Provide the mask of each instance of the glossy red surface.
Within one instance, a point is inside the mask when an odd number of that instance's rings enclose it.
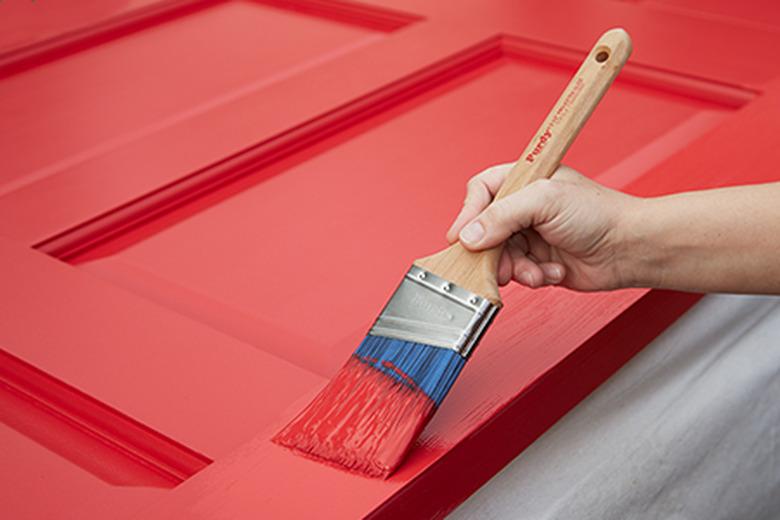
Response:
[[[780,108],[778,9],[774,3],[744,2],[737,12],[729,3],[596,0],[543,1],[335,0],[82,2],[63,12],[46,2],[0,2],[0,22],[23,29],[0,36],[0,257],[0,451],[3,513],[11,518],[43,518],[65,511],[77,518],[124,518],[425,517],[444,514],[476,489],[692,304],[697,296],[642,290],[580,295],[558,289],[504,291],[506,307],[400,470],[385,482],[365,479],[294,456],[268,440],[322,388],[352,352],[412,259],[441,248],[444,232],[461,201],[464,181],[483,166],[514,159],[594,39],[609,26],[623,25],[632,33],[636,53],[566,159],[569,164],[610,185],[645,195],[695,188],[778,179]]]

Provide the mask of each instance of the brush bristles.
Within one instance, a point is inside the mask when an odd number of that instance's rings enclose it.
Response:
[[[345,365],[311,403],[296,418],[274,437],[273,441],[307,456],[370,476],[386,478],[398,467],[411,446],[453,384],[466,361],[454,351],[427,345],[373,336],[368,336]]]

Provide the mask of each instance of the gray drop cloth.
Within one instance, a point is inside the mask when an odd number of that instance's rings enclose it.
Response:
[[[780,519],[780,299],[771,297],[712,295],[706,297],[451,514],[450,519],[608,520],[613,519]]]

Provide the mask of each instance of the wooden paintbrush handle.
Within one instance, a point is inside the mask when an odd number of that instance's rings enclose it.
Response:
[[[520,189],[535,180],[552,177],[566,152],[597,105],[622,68],[631,53],[632,47],[631,39],[624,30],[619,28],[606,31],[596,43],[514,166],[495,198],[499,199]]]
[[[632,50],[631,39],[623,29],[612,29],[603,34],[592,49],[505,180],[495,198],[502,198],[539,179],[552,177],[563,157],[584,124],[622,68]],[[496,278],[499,259],[504,245],[480,252],[471,252],[456,243],[441,252],[415,261],[416,265],[477,294],[482,295],[497,305],[501,304]]]

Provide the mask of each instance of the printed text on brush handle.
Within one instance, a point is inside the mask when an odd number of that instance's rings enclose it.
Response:
[[[614,29],[605,33],[594,46],[517,162],[499,191],[495,198],[501,198],[540,178],[549,178],[555,171],[569,147],[625,63],[631,51],[631,41],[623,29]]]

